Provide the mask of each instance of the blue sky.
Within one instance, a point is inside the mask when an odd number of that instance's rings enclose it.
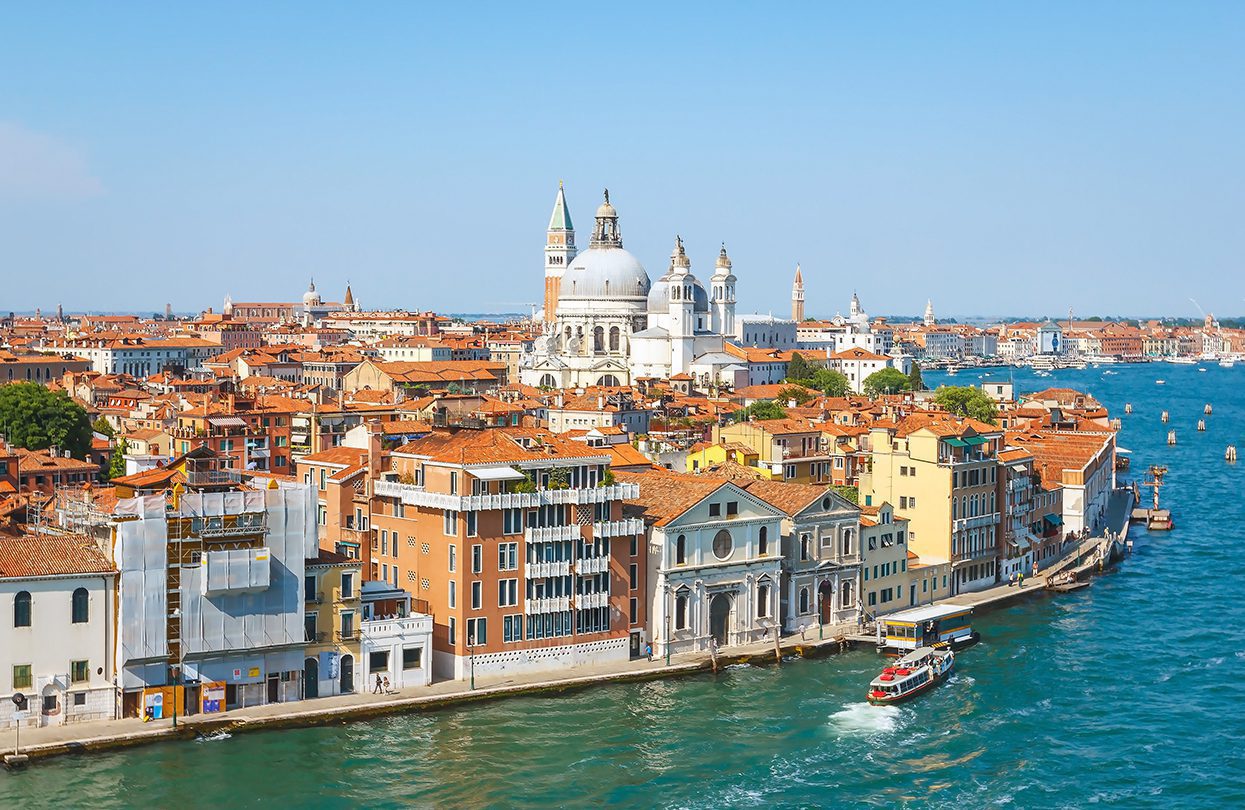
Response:
[[[1109,3],[844,5],[440,4],[101,4],[10,4],[0,34],[0,309],[142,309],[219,307],[226,292],[238,300],[292,300],[313,275],[326,298],[338,297],[348,278],[364,305],[462,311],[515,310],[541,296],[544,229],[561,178],[583,242],[604,185],[620,211],[624,241],[655,277],[665,269],[675,233],[683,234],[696,272],[708,277],[720,242],[731,251],[744,310],[787,312],[793,266],[803,264],[810,314],[833,315],[857,289],[868,311],[919,313],[930,296],[940,315],[1066,313],[1197,314],[1190,296],[1223,317],[1245,313],[1245,48],[1245,3]]]

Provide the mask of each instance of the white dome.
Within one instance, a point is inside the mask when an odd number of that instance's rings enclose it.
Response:
[[[646,301],[650,287],[649,277],[640,262],[627,250],[616,247],[603,248],[591,248],[577,255],[563,275],[559,284],[559,301],[572,301],[588,299],[627,300]]]
[[[669,288],[670,276],[667,274],[653,282],[647,299],[647,305],[649,313],[664,313],[669,311],[670,304],[669,297]],[[709,313],[709,299],[707,291],[698,279],[691,277],[694,288],[694,313]]]

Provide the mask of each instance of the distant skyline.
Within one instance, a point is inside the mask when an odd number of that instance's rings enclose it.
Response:
[[[1083,4],[844,7],[827,4],[777,10],[748,4],[446,7],[381,3],[353,8],[294,4],[20,6],[7,9],[0,43],[0,311],[65,310],[190,311],[234,300],[296,300],[312,275],[326,300],[339,298],[348,279],[362,305],[458,312],[522,311],[541,296],[544,232],[560,179],[583,246],[604,186],[618,209],[624,242],[654,278],[664,272],[676,232],[684,237],[694,272],[707,279],[722,241],[733,259],[742,312],[788,313],[792,273],[801,263],[809,315],[843,312],[854,289],[869,313],[921,312],[930,297],[939,316],[1138,313],[1197,318],[1201,307],[1225,319],[1245,314],[1245,131],[1245,5],[1230,3],[1107,2]]]

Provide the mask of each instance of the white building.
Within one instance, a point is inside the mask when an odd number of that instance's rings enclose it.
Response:
[[[117,717],[118,708],[112,659],[115,641],[114,610],[117,570],[90,538],[82,535],[24,534],[0,536],[0,728],[15,726],[13,695],[20,692],[29,700],[21,725],[38,727]]]
[[[648,582],[650,601],[650,631],[654,656],[710,650],[714,642],[722,648],[764,640],[781,631],[780,598],[782,567],[781,531],[785,513],[730,481],[658,471],[618,476],[639,485],[641,494],[629,507],[644,519],[648,542]]]
[[[905,357],[895,358],[877,354],[858,347],[854,347],[828,355],[828,368],[836,370],[845,375],[853,391],[860,394],[863,390],[864,382],[871,374],[889,367],[897,367],[901,372],[906,374],[908,370],[903,367],[906,361]]]
[[[797,321],[761,314],[751,314],[738,316],[736,333],[737,345],[744,347],[781,349],[787,351],[796,349],[799,345],[797,338]]]
[[[363,582],[361,597],[363,613],[361,628],[360,649],[362,664],[362,679],[357,686],[358,691],[374,691],[376,675],[389,679],[391,689],[427,686],[432,683],[432,643],[433,621],[430,615],[411,612],[411,594],[380,581]]]
[[[668,271],[653,283],[641,263],[623,247],[616,209],[609,202],[608,193],[597,211],[592,238],[586,251],[576,252],[573,226],[560,188],[546,238],[544,333],[520,360],[520,379],[524,384],[554,388],[628,385],[637,377],[667,378],[680,373],[712,373],[735,362],[723,352],[723,335],[734,334],[736,279],[724,247],[720,251],[708,291],[694,275],[681,239],[677,239]]]

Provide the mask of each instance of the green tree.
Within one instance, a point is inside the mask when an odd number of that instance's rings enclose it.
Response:
[[[854,504],[859,504],[859,490],[857,486],[839,485],[832,485],[831,489]]]
[[[813,399],[815,395],[807,388],[800,385],[791,384],[786,386],[779,391],[777,395],[777,402],[782,403],[795,402],[797,406],[801,406]]]
[[[964,386],[945,386],[938,389],[933,398],[934,402],[949,412],[964,417],[969,417],[994,425],[997,415],[996,403],[979,388]]]
[[[922,371],[918,363],[913,362],[908,376],[909,381],[911,386],[911,390],[916,391],[921,391],[925,390],[922,377]]]
[[[0,430],[13,445],[32,450],[42,450],[54,445],[67,450],[75,457],[84,458],[90,448],[92,435],[90,420],[85,410],[63,392],[54,392],[36,383],[23,382],[0,386]]]
[[[830,369],[816,369],[809,386],[819,390],[829,397],[843,397],[850,389],[850,383],[846,376],[838,371]]]
[[[127,441],[123,436],[113,451],[107,471],[107,478],[110,480],[124,476],[126,471],[125,456],[129,449]]]
[[[106,436],[111,439],[116,435],[116,431],[104,417],[100,415],[91,425],[91,429],[95,432]]]
[[[781,419],[787,417],[787,412],[778,402],[771,400],[760,400],[737,412],[740,421],[752,418],[759,420]]]
[[[863,381],[863,391],[870,396],[876,396],[880,394],[891,394],[911,390],[911,382],[908,376],[893,367],[887,367],[871,374]]]
[[[794,352],[788,364],[786,380],[789,382],[800,383],[811,379],[813,375],[813,369],[798,352]]]

